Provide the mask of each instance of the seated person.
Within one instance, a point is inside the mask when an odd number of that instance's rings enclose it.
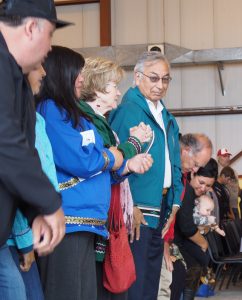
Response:
[[[219,227],[216,223],[215,220],[215,216],[211,215],[211,214],[214,209],[214,203],[212,198],[211,198],[207,195],[203,195],[195,199],[195,206],[193,212],[193,217],[194,223],[199,226],[198,227],[201,233],[203,234],[205,228],[210,228],[208,229],[214,230],[219,234],[223,236],[225,236],[225,232],[221,229]]]

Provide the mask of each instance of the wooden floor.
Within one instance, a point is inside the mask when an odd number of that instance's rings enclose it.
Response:
[[[216,289],[215,292],[215,296],[210,297],[207,299],[213,300],[242,300],[242,278],[239,282],[238,281],[234,287],[232,283],[229,287],[229,289],[225,289],[225,287],[220,290]],[[197,297],[194,299],[199,300],[206,299],[206,298]]]

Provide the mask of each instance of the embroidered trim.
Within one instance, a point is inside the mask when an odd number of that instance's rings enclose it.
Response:
[[[80,181],[78,177],[74,177],[69,180],[65,182],[59,184],[59,187],[60,191],[67,190],[65,189],[71,188],[78,184]]]
[[[135,149],[137,154],[141,153],[142,151],[142,147],[140,142],[136,137],[132,136],[131,135],[128,139],[128,143],[132,144]]]
[[[67,181],[59,184],[59,188],[61,192],[62,191],[73,187],[79,183],[85,181],[86,179],[90,179],[96,176],[101,174],[103,172],[101,171],[97,172],[97,173],[93,175],[88,178],[86,178],[74,177]]]
[[[65,223],[68,224],[86,225],[102,226],[105,225],[106,222],[107,221],[94,218],[75,217],[72,216],[65,216]]]

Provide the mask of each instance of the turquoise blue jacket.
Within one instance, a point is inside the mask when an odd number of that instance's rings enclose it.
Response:
[[[30,252],[33,248],[33,237],[31,228],[29,227],[27,219],[24,216],[19,209],[18,209],[15,216],[14,223],[12,229],[11,234],[8,240],[7,239],[7,244],[10,246],[14,246],[22,253],[26,253]]]
[[[45,122],[43,118],[40,114],[36,113],[36,122],[35,131],[36,135],[35,146],[38,152],[43,172],[47,175],[49,179],[54,186],[57,191],[59,190],[58,185],[55,166],[53,159],[53,155],[51,145],[45,130]],[[23,253],[27,253],[32,250],[33,246],[33,238],[32,231],[28,224],[27,220],[20,210],[17,210],[10,238],[8,239],[7,244],[10,246],[16,246],[18,250]]]
[[[135,205],[141,208],[150,227],[156,228],[158,224],[162,199],[162,194],[164,179],[165,157],[165,136],[163,131],[153,116],[149,108],[146,100],[137,87],[128,90],[124,96],[122,102],[115,111],[114,110],[110,116],[110,122],[113,129],[118,135],[121,142],[125,141],[129,135],[129,128],[138,125],[142,120],[145,124],[149,124],[155,133],[155,141],[149,152],[152,156],[154,161],[153,165],[149,171],[142,175],[134,174],[129,177],[129,181],[132,194]],[[180,150],[178,133],[179,135],[179,129],[176,120],[166,109],[162,101],[161,102],[164,107],[162,114],[167,133],[167,137],[172,175],[172,184],[166,196],[166,211],[168,216],[173,205],[175,204],[180,206],[181,202],[180,197],[182,192],[181,173]]]

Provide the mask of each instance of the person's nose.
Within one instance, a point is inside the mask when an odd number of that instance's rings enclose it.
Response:
[[[198,171],[199,167],[195,166],[192,168],[192,172],[196,173]]]
[[[206,191],[206,186],[202,185],[201,188],[200,188],[203,193],[207,192]]]
[[[81,73],[79,76],[79,82],[83,82],[84,81],[84,77]]]
[[[161,77],[157,83],[157,88],[158,86],[161,90],[162,89],[164,85],[163,82],[162,78]]]

